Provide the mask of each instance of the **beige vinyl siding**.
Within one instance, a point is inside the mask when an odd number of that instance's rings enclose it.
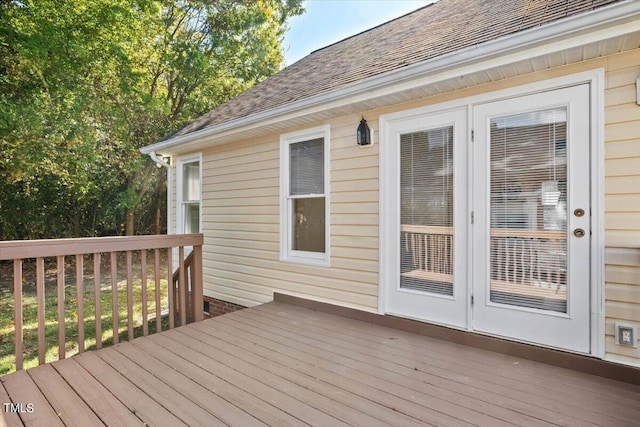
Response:
[[[609,360],[640,366],[640,348],[623,347],[615,344],[614,325],[616,321],[637,324],[640,330],[640,107],[636,102],[636,80],[640,75],[640,50],[610,57],[607,64],[605,98],[605,261],[605,310],[606,356]]]
[[[330,169],[338,171],[373,167],[375,171],[360,177],[331,173],[332,210],[331,223],[331,267],[317,267],[279,261],[279,135],[203,152],[203,229],[205,234],[204,261],[205,293],[210,296],[243,305],[250,306],[271,300],[274,290],[369,310],[377,310],[378,257],[377,176],[377,148],[363,159],[361,155],[366,153],[350,143],[353,132],[350,118],[343,118],[331,124],[331,158]],[[339,195],[350,195],[357,188],[373,193],[368,196],[375,203],[354,201]],[[354,225],[359,230],[352,233]]]
[[[640,48],[629,52],[519,76],[418,100],[313,124],[308,127],[330,124],[331,140],[330,168],[331,230],[331,266],[327,268],[279,262],[279,133],[257,140],[244,141],[203,151],[203,231],[205,235],[204,260],[205,295],[248,306],[270,301],[275,291],[371,311],[378,309],[379,211],[379,124],[379,115],[443,102],[599,68],[606,70],[605,109],[605,229],[606,257],[605,276],[606,354],[608,359],[640,365],[640,352],[613,344],[613,323],[618,320],[640,324],[640,106],[635,105],[635,80],[640,74]],[[355,130],[362,114],[376,134],[374,147],[359,149],[355,142]],[[301,130],[294,127],[286,132]]]

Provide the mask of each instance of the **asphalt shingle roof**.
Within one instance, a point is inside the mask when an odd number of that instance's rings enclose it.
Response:
[[[172,138],[278,107],[296,101],[368,79],[381,74],[435,58],[462,49],[614,3],[621,0],[441,0],[438,2],[314,52],[189,124],[166,138]]]

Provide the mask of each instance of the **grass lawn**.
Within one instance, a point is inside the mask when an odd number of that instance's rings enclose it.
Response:
[[[12,263],[0,266],[0,348],[0,376],[15,371],[15,332]],[[23,269],[23,323],[24,369],[38,365],[37,303],[35,288],[35,262],[25,262]],[[58,304],[55,265],[54,261],[47,260],[45,287],[45,336],[46,362],[58,360]],[[65,321],[66,358],[78,353],[78,335],[77,331],[79,318],[77,307],[78,298],[75,275],[75,257],[69,257],[65,271],[65,299],[64,303]],[[84,303],[85,349],[94,349],[96,344],[94,287],[93,280],[93,261],[91,256],[84,256]],[[101,269],[101,300],[102,340],[104,347],[113,343],[112,298],[110,270],[108,257],[103,255]],[[118,263],[118,297],[119,339],[124,342],[128,337],[127,293],[124,257]],[[139,262],[134,262],[133,287],[133,306],[134,336],[142,336],[142,291]],[[155,279],[153,275],[153,256],[149,256],[147,287],[149,334],[156,331]],[[161,311],[167,309],[167,295],[166,264],[161,262],[161,271],[165,272],[161,279]],[[165,316],[162,326],[163,330],[169,326]]]

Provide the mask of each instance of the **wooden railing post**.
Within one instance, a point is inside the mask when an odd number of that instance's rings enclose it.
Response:
[[[201,321],[203,318],[203,275],[202,252],[202,245],[196,245],[193,249],[193,256],[192,267],[193,271],[191,287],[192,291],[192,302],[194,317],[194,321]]]
[[[185,269],[184,250],[184,246],[179,246],[179,273],[178,288],[179,302],[180,324],[183,327],[186,323],[186,282]]]

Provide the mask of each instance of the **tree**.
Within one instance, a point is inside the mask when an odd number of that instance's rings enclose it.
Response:
[[[124,1],[102,0],[40,0],[36,1],[0,1],[0,176],[3,182],[0,191],[0,239],[114,234],[156,231],[158,206],[163,202],[164,171],[139,154],[138,148],[151,143],[276,72],[282,63],[281,42],[289,17],[303,12],[300,0],[144,0]]]

